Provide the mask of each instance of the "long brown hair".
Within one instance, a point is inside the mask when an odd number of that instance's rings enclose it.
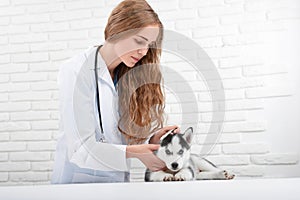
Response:
[[[120,118],[118,124],[118,128],[125,138],[128,144],[139,144],[144,143],[148,136],[155,131],[163,127],[165,101],[163,91],[161,87],[162,81],[162,75],[160,69],[160,64],[161,48],[163,36],[163,25],[159,19],[158,16],[145,0],[124,0],[115,7],[109,17],[105,31],[105,40],[112,41],[117,41],[122,38],[122,33],[127,33],[132,34],[144,27],[151,25],[158,25],[159,29],[159,33],[156,42],[151,44],[146,55],[132,68],[127,67],[122,61],[117,68],[119,69],[118,78],[118,93],[119,97],[118,104]]]

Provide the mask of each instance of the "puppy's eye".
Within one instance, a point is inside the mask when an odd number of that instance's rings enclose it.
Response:
[[[171,155],[172,153],[171,154],[170,150],[166,149],[166,151],[165,151],[167,155]]]
[[[180,155],[182,155],[184,152],[182,149],[177,153]]]

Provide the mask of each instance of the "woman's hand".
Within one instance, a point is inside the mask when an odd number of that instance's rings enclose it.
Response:
[[[146,167],[152,171],[157,171],[161,170],[166,167],[165,163],[155,155],[154,156],[153,151],[157,150],[160,146],[161,145],[151,144],[142,144],[138,145],[131,145],[126,147],[126,158],[138,158]]]
[[[153,135],[149,141],[149,144],[159,144],[160,142],[160,138],[171,130],[175,129],[174,132],[175,133],[180,133],[180,128],[178,126],[174,125],[172,126],[168,126],[164,127],[159,130]]]

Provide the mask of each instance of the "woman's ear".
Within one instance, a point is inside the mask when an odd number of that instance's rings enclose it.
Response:
[[[192,140],[193,133],[193,129],[194,128],[190,127],[188,129],[187,128],[183,134],[184,137],[186,141],[190,144]]]

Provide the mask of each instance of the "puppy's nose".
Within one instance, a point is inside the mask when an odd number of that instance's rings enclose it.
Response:
[[[171,164],[171,165],[173,169],[177,169],[178,165],[179,164],[175,162]]]

